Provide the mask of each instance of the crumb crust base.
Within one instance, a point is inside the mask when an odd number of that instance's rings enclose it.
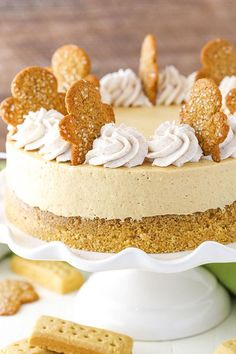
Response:
[[[50,212],[43,211],[36,207],[31,207],[16,197],[13,192],[7,190],[5,198],[5,210],[8,221],[22,231],[30,235],[45,241],[61,241],[71,248],[99,252],[118,252],[128,247],[136,247],[141,249],[148,253],[169,253],[190,250],[195,248],[205,241],[216,241],[225,244],[236,242],[236,202],[222,209],[211,209],[204,212],[199,212],[187,215],[169,215],[146,217],[140,220],[133,220],[128,218],[123,221],[118,219],[110,220],[96,218],[94,219],[83,219],[80,217],[66,217],[58,216]]]

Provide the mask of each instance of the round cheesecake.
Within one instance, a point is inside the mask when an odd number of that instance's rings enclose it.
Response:
[[[87,165],[72,166],[68,163],[60,163],[45,160],[36,152],[27,152],[16,147],[14,142],[8,139],[7,146],[7,166],[6,171],[7,189],[5,207],[9,222],[28,234],[47,241],[61,241],[73,248],[101,252],[117,252],[127,247],[137,247],[149,253],[172,252],[193,249],[206,240],[213,240],[223,243],[230,243],[236,241],[236,186],[235,182],[236,168],[236,159],[229,158],[219,163],[203,160],[196,163],[187,163],[181,167],[169,166],[165,168],[153,166],[148,162],[134,168],[123,167],[114,169]],[[164,121],[178,119],[179,106],[158,106],[150,108],[119,108],[115,110],[117,124],[124,123],[128,126],[135,127],[147,137],[153,134],[158,125]]]

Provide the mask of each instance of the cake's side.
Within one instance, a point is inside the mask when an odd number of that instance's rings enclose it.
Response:
[[[28,234],[39,238],[46,241],[61,241],[73,248],[99,252],[118,252],[127,247],[137,247],[149,253],[163,253],[174,252],[193,249],[200,245],[203,241],[215,241],[226,244],[236,242],[236,202],[222,209],[212,209],[205,212],[199,212],[188,215],[168,215],[148,217],[136,221],[128,218],[123,221],[116,219],[112,220],[98,219],[83,219],[80,217],[64,217],[29,206],[17,198],[12,192],[8,191],[6,197],[5,206],[8,220],[17,227]]]
[[[7,146],[8,154],[8,160],[6,174],[7,179],[6,212],[9,222],[28,234],[47,241],[61,241],[73,248],[102,252],[117,252],[127,247],[137,247],[149,253],[172,252],[193,249],[206,240],[212,240],[224,243],[236,242],[236,190],[234,179],[236,168],[236,159],[228,159],[218,164],[208,161],[202,161],[197,164],[187,164],[183,168],[171,167],[167,169],[153,168],[148,164],[133,169],[123,168],[118,170],[114,169],[95,168],[87,165],[73,166],[47,161],[33,152],[29,153],[15,147],[14,142],[8,142]],[[49,209],[55,208],[56,212]]]
[[[87,165],[73,166],[44,160],[37,152],[27,152],[16,147],[14,142],[7,142],[7,149],[8,156],[6,173],[7,183],[9,187],[21,201],[32,207],[38,207],[42,210],[51,212],[56,215],[67,217],[75,217],[79,216],[85,219],[92,219],[97,218],[110,220],[131,218],[135,220],[160,215],[182,215],[205,211],[209,209],[223,208],[236,200],[236,186],[235,182],[236,166],[236,159],[227,159],[218,164],[203,160],[198,163],[187,164],[180,168],[169,166],[168,168],[152,167],[150,163],[134,168],[127,168],[111,169]]]

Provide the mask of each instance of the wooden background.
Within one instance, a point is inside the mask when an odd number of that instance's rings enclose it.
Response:
[[[159,60],[160,66],[173,63],[186,75],[199,67],[199,50],[208,39],[219,37],[235,40],[236,26],[236,0],[115,0],[0,0],[0,100],[10,94],[10,82],[16,73],[25,66],[34,65],[49,66],[51,55],[56,48],[65,43],[74,43],[86,49],[92,59],[93,71],[99,75],[121,68],[130,67],[137,70],[141,41],[146,33],[151,32],[157,36],[159,48]],[[4,150],[5,126],[1,121],[0,126],[0,150]]]

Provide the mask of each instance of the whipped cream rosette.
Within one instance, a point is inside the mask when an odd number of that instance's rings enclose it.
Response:
[[[187,82],[187,86],[186,90],[185,97],[184,101],[187,102],[189,99],[191,91],[196,80],[196,72],[193,72],[186,77]]]
[[[125,70],[121,69],[119,71],[105,75],[100,81],[100,90],[102,98],[104,103],[107,103],[117,107],[119,106],[123,107],[136,106],[151,106],[150,102],[143,92],[141,81],[135,73],[130,69]]]
[[[195,80],[195,72],[188,77],[184,77],[186,76],[180,74],[180,73],[175,66],[171,65],[172,66],[167,66],[160,72],[159,81],[157,104],[169,105],[174,104],[180,104],[186,100],[192,87]]]
[[[52,109],[48,111],[43,108],[36,112],[28,112],[30,113],[23,118],[25,118],[23,123],[17,126],[17,132],[11,136],[12,140],[16,141],[16,147],[23,148],[27,151],[31,151],[38,150],[41,155],[47,160],[52,160],[56,159],[58,162],[62,162],[69,161],[71,157],[71,149],[70,144],[65,141],[60,137],[58,124],[63,117],[63,115],[57,111]]]
[[[230,126],[230,129],[227,137],[224,142],[220,145],[220,152],[221,160],[228,159],[226,158],[232,157],[236,158],[236,142],[235,129],[233,130]],[[234,117],[234,122],[235,120],[236,122],[236,117]],[[235,122],[234,123],[235,126]]]
[[[198,162],[202,155],[202,151],[199,145],[198,140],[196,136],[193,128],[186,124],[178,125],[174,122],[165,122],[159,126],[155,132],[154,136],[148,141],[148,145],[149,151],[147,158],[152,161],[152,164],[156,166],[165,167],[170,165],[174,165],[179,167],[188,162]]]
[[[118,127],[112,123],[106,125],[102,127],[101,132],[101,136],[94,141],[93,145],[93,149],[88,152],[86,156],[86,163],[92,165],[103,165],[108,168],[115,168],[123,166],[128,167],[132,167],[137,166],[142,164],[147,154],[148,150],[148,145],[146,140],[142,134],[135,129],[122,124]]]
[[[132,69],[120,69],[119,71],[107,74],[100,80],[100,91],[102,96],[103,102],[110,104],[116,107],[123,107],[152,106],[149,100],[144,93],[142,88],[141,81]],[[193,73],[187,77],[181,74],[176,67],[171,65],[164,68],[160,73],[159,78],[157,102],[156,103],[160,105],[169,105],[176,104],[178,105],[187,100],[188,97],[195,80],[196,73]]]
[[[228,116],[228,119],[229,125],[233,132],[236,134],[236,113],[235,113],[232,115]]]
[[[59,122],[55,122],[54,125],[50,126],[50,127],[44,138],[44,143],[42,147],[40,148],[39,153],[47,160],[51,160],[49,161],[56,159],[58,163],[59,162],[64,162],[71,161],[71,145],[63,140],[62,139],[60,135],[59,128]]]
[[[228,135],[226,139],[221,145],[221,158],[224,159],[230,157],[236,157],[236,112],[235,114],[228,117],[228,120],[230,128]]]

